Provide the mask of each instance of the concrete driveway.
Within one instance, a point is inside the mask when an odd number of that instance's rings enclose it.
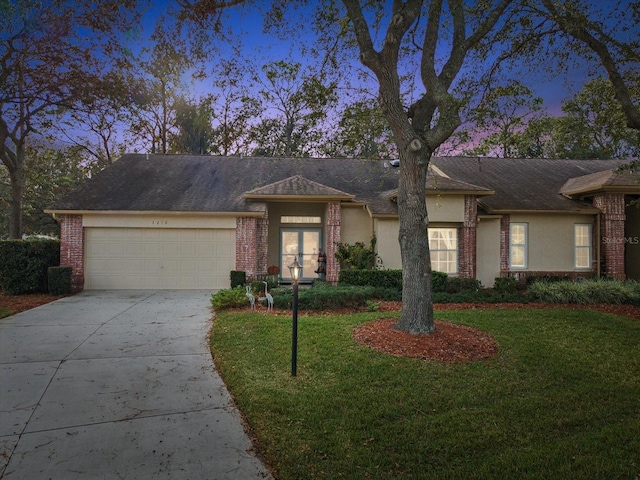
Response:
[[[252,445],[242,426],[240,414],[232,405],[227,390],[215,371],[207,343],[211,314],[209,307],[210,291],[108,291],[104,292],[85,292],[0,320],[0,479],[257,479],[272,478],[267,470],[252,453]]]

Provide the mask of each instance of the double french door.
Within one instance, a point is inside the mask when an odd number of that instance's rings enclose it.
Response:
[[[289,268],[297,256],[299,263],[303,266],[302,277],[303,280],[309,281],[317,277],[316,272],[318,255],[321,250],[321,236],[322,230],[318,228],[282,228],[280,235],[280,264],[281,276],[285,281],[291,279]]]

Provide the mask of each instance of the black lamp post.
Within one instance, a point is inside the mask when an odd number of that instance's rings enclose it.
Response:
[[[296,377],[297,369],[297,331],[298,309],[298,284],[302,274],[302,267],[298,262],[297,256],[292,264],[289,267],[293,285],[293,296],[292,309],[293,313],[292,331],[292,358],[291,375]]]

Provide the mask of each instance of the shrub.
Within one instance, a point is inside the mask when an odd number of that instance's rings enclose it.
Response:
[[[69,266],[48,267],[48,290],[51,295],[65,295],[71,293],[71,280],[72,268]]]
[[[376,238],[377,237],[373,236],[368,247],[362,242],[357,242],[353,244],[338,243],[335,257],[339,263],[342,270],[360,269],[365,270],[370,270],[374,268],[378,254],[375,252]]]
[[[340,270],[339,285],[373,286],[377,286],[387,288],[394,288],[398,290],[402,290],[402,270],[371,270],[356,269],[352,270]]]
[[[357,308],[366,306],[368,301],[375,298],[375,288],[368,286],[332,286],[325,283],[320,283],[312,288],[299,288],[298,305],[300,309],[307,310],[333,310],[347,308]],[[292,287],[280,287],[271,292],[274,298],[274,306],[283,309],[291,308],[292,300]]]
[[[537,282],[554,283],[565,281],[570,281],[570,278],[568,276],[548,275],[528,275],[525,281],[527,286]]]
[[[539,281],[532,284],[529,289],[530,294],[537,300],[552,303],[570,303],[581,304],[596,303],[619,304],[640,304],[640,283],[633,281],[624,282],[600,279],[592,279],[579,282],[566,281],[553,283]]]
[[[237,286],[232,289],[221,290],[211,296],[211,304],[214,310],[219,310],[243,307],[248,305],[249,301],[246,295],[246,290],[241,286]]]
[[[432,289],[433,293],[443,293],[447,291],[447,288],[449,279],[447,274],[443,272],[435,271],[431,271],[432,283]]]
[[[480,291],[480,281],[473,278],[451,277],[448,278],[447,289],[446,288],[447,293],[473,292]]]
[[[59,240],[43,239],[33,239],[31,240],[9,240],[0,242],[0,287],[5,294],[14,295],[29,293],[48,293],[47,280],[47,269],[52,266],[58,266],[60,259],[60,244]]]
[[[509,277],[499,277],[495,279],[494,285],[494,289],[497,293],[504,294],[511,294],[515,292],[517,288],[517,283],[515,278]]]
[[[231,287],[232,289],[237,287],[238,286],[244,286],[246,283],[246,272],[244,271],[231,271],[230,274],[230,281]]]
[[[497,292],[493,289],[481,289],[477,291],[464,291],[456,293],[434,293],[433,302],[436,303],[529,303],[529,298],[525,294],[520,292],[506,293],[501,293]]]
[[[365,270],[358,269],[352,270],[340,271],[339,281],[339,285],[348,285],[371,286],[385,288],[391,288],[401,292],[402,290],[402,270]],[[432,271],[432,288],[434,293],[439,292],[447,292],[448,275],[444,272]]]

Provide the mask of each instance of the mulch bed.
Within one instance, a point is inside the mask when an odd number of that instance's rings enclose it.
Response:
[[[34,308],[41,305],[63,298],[65,295],[58,296],[54,295],[46,294],[9,295],[7,295],[0,293],[0,307],[7,308],[15,313],[17,313]]]
[[[489,358],[498,352],[498,344],[489,334],[481,330],[470,327],[447,322],[435,321],[435,331],[428,334],[412,334],[394,329],[398,319],[382,319],[363,324],[355,329],[353,335],[355,341],[378,351],[396,356],[448,362],[468,362]]]

